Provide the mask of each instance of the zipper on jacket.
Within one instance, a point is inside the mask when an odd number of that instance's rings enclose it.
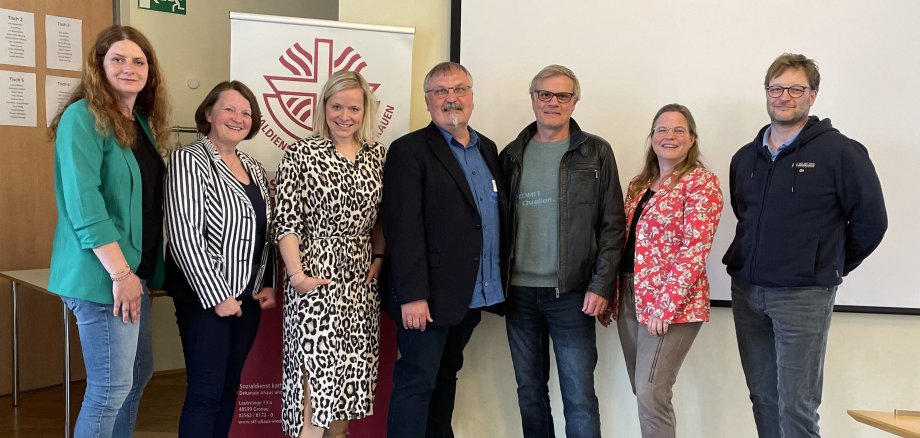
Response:
[[[755,284],[755,277],[754,279],[757,256],[757,250],[759,246],[764,213],[765,209],[762,207],[765,205],[769,186],[775,167],[775,161],[771,160],[769,163],[768,170],[763,189],[760,212],[758,216],[754,241],[754,247],[752,253],[750,272],[750,282]]]
[[[559,190],[559,200],[558,204],[559,218],[557,226],[558,256],[559,260],[558,264],[557,283],[556,293],[558,299],[559,290],[567,283],[564,281],[566,273],[565,266],[564,248],[566,241],[563,237],[564,223],[568,221],[567,215],[568,211],[567,205],[566,190],[568,179],[568,162],[572,153],[580,148],[583,143],[587,140],[587,136],[581,140],[577,146],[569,148],[563,155],[560,165]],[[596,179],[599,179],[599,169],[594,169]]]
[[[508,249],[509,253],[508,260],[508,265],[505,267],[506,271],[506,278],[510,286],[511,272],[515,255],[516,237],[516,199],[518,195],[520,182],[522,175],[522,165],[516,158],[513,153],[509,153],[509,157],[514,168],[511,178],[511,189],[509,195],[510,199],[508,200],[509,218],[508,216],[509,223],[508,238],[509,244]]]
[[[565,277],[565,245],[566,241],[563,237],[564,224],[568,219],[564,216],[567,214],[566,201],[566,192],[568,173],[567,161],[570,155],[575,148],[571,148],[564,153],[560,163],[560,168],[558,180],[559,184],[559,193],[558,191],[559,200],[557,204],[558,215],[557,228],[557,255],[558,259],[556,297],[559,298],[559,291],[562,286],[566,284],[564,281]]]

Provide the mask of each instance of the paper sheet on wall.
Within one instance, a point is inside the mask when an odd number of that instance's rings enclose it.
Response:
[[[64,107],[73,91],[80,82],[79,78],[62,77],[48,75],[45,81],[45,102],[46,126],[50,126],[52,120]]]
[[[0,64],[35,67],[35,36],[34,13],[26,12],[7,9],[0,9],[0,57]]]
[[[36,73],[31,73],[8,71],[0,71],[0,108],[0,125],[37,127],[36,93]]]
[[[47,68],[80,71],[83,57],[82,48],[82,20],[70,18],[47,15],[45,24],[46,36],[46,46]]]

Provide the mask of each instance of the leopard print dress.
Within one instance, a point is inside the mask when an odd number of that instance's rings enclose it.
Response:
[[[377,378],[379,339],[379,300],[376,283],[367,286],[364,282],[372,257],[370,235],[380,210],[385,149],[380,143],[364,144],[353,163],[338,153],[330,140],[316,137],[302,140],[288,147],[277,172],[277,211],[276,240],[294,232],[300,239],[300,255],[305,275],[333,280],[331,284],[317,287],[313,293],[301,296],[287,283],[284,288],[282,426],[285,433],[296,438],[303,426],[304,393],[303,372],[307,372],[313,425],[328,428],[331,421],[359,419],[373,413],[373,401]]]

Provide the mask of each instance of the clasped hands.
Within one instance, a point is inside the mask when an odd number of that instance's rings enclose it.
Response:
[[[234,316],[238,317],[242,316],[241,301],[236,299],[234,296],[230,296],[214,307],[214,311],[218,316],[223,317]],[[275,290],[270,287],[265,287],[253,294],[250,298],[258,301],[261,310],[266,310],[276,307]]]

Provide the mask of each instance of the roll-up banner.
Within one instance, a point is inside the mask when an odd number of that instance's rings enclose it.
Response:
[[[379,140],[386,145],[408,132],[413,39],[414,29],[240,13],[231,13],[231,78],[242,81],[251,88],[259,101],[263,115],[259,135],[240,145],[270,170],[275,170],[287,145],[299,139],[313,135],[315,127],[313,117],[322,87],[333,71],[349,70],[361,73],[368,81],[379,103],[379,110],[375,121]]]
[[[273,176],[285,149],[290,143],[315,134],[314,117],[323,85],[332,73],[339,70],[357,71],[367,79],[379,103],[379,110],[374,120],[379,141],[385,145],[408,132],[413,38],[415,29],[231,12],[231,78],[242,82],[252,89],[262,111],[259,133],[252,139],[241,143],[240,147],[260,161]],[[230,437],[282,437],[280,421],[281,399],[282,291],[278,289],[279,307],[264,313],[258,336],[247,361],[238,395],[238,404]],[[392,384],[392,369],[396,354],[394,325],[386,316],[381,322],[380,365],[374,414],[366,419],[351,422],[349,436],[356,438],[384,436],[387,407]]]

